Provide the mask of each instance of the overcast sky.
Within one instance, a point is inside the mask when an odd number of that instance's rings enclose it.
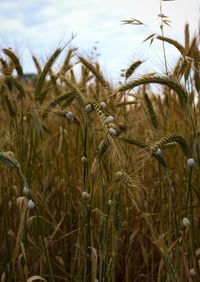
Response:
[[[114,83],[119,77],[120,69],[126,68],[134,60],[141,59],[146,61],[146,68],[148,69],[164,71],[163,64],[163,58],[161,46],[161,42],[153,43],[150,47],[148,42],[141,43],[147,36],[153,33],[160,33],[159,26],[159,6],[160,0],[61,0],[57,1],[53,0],[0,0],[0,39],[1,47],[12,47],[20,56],[25,71],[30,72],[34,72],[34,67],[31,61],[31,52],[41,59],[45,61],[49,54],[60,44],[62,45],[70,39],[72,32],[77,35],[71,46],[79,47],[79,52],[85,56],[89,55],[96,41],[100,42],[97,44],[100,55],[100,61],[105,72]],[[184,24],[188,21],[190,25],[192,34],[197,29],[199,20],[199,12],[200,0],[177,0],[173,1],[162,1],[163,9],[163,13],[169,17],[171,21],[171,27],[165,27],[165,34],[181,41],[183,40],[183,34]],[[143,22],[146,25],[136,26],[132,26],[122,25],[121,20],[135,18]],[[167,53],[169,65],[173,66],[174,61],[177,54],[173,48],[169,48]]]

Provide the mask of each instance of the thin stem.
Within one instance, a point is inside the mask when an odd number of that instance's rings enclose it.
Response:
[[[164,58],[165,68],[166,75],[168,75],[167,59],[166,56],[165,44],[163,40],[162,41],[162,45]],[[160,26],[162,37],[164,37],[164,31],[163,20],[161,16],[161,22]],[[161,0],[160,1],[160,14],[162,14],[162,4]]]
[[[187,194],[186,201],[185,215],[187,218],[188,212],[188,203],[190,200],[190,218],[192,229],[192,238],[193,250],[194,252],[195,244],[195,237],[194,220],[194,216],[193,205],[192,188],[192,182],[193,168],[190,167],[189,170],[188,188]]]
[[[88,116],[86,115],[85,133],[84,136],[84,156],[86,157],[87,161],[85,162],[84,163],[84,176],[83,174],[84,180],[84,191],[87,191],[87,182],[88,166],[88,162],[87,148],[88,144],[87,143],[88,139],[87,141],[88,135]]]
[[[44,237],[44,233],[43,228],[39,215],[36,207],[35,206],[35,210],[38,224],[40,232],[41,238],[42,238],[42,242],[45,254],[45,255],[47,262],[48,268],[50,275],[50,281],[53,282],[55,281],[53,275],[53,273],[50,261],[49,255],[45,241]]]

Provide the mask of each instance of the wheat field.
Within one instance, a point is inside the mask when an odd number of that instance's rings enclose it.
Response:
[[[145,74],[138,77],[134,73],[144,63],[140,60],[132,62],[124,71],[121,84],[113,86],[104,75],[99,64],[80,54],[76,48],[62,47],[55,50],[43,66],[35,56],[31,57],[35,65],[36,75],[28,76],[24,73],[20,59],[13,49],[4,48],[0,63],[0,117],[1,121],[0,134],[0,232],[0,274],[1,282],[40,281],[110,282],[155,281],[200,281],[200,89],[200,60],[199,35],[191,36],[188,23],[184,29],[185,38],[184,44],[163,35],[156,38],[150,36],[147,40],[159,40],[164,44],[173,45],[179,52],[179,58],[172,69],[168,69],[165,60],[166,74]],[[65,57],[60,67],[55,71],[54,66],[61,54]],[[74,69],[78,65],[81,70],[78,77]]]

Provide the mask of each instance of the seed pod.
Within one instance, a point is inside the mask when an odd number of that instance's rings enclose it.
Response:
[[[155,155],[158,156],[162,155],[161,154],[161,149],[159,148],[158,147],[155,151]]]
[[[187,228],[188,227],[190,226],[190,220],[189,219],[185,217],[186,218],[183,218],[182,222],[183,226]]]
[[[110,198],[110,200],[108,200],[108,205],[109,207],[113,206],[113,202]]]
[[[107,107],[106,103],[102,101],[102,102],[99,103],[100,107],[103,109],[105,109]]]
[[[106,124],[112,123],[114,119],[113,116],[110,116],[106,117],[106,121],[105,119]]]
[[[116,136],[116,130],[113,128],[109,128],[109,130],[108,130],[111,135]]]
[[[115,124],[111,123],[109,123],[108,126],[108,128],[115,128],[116,127]]]
[[[195,277],[197,274],[195,269],[193,268],[192,267],[189,271],[190,278],[191,277]]]
[[[28,202],[28,205],[27,205],[29,209],[34,209],[35,208],[35,204],[31,198]]]
[[[69,111],[69,113],[68,111],[65,115],[68,121],[68,122],[72,123],[74,121],[74,117],[73,113]]]
[[[193,168],[195,166],[195,162],[193,158],[189,158],[191,159],[188,159],[187,163],[188,165],[188,167]]]
[[[85,111],[88,113],[92,112],[93,108],[91,104],[87,104],[85,107]]]
[[[85,192],[82,192],[82,198],[86,200],[87,200],[91,197],[90,196],[87,192],[83,191]]]
[[[23,190],[23,194],[26,196],[30,195],[30,189],[26,186],[24,186]]]
[[[82,156],[81,160],[83,163],[87,163],[87,158],[84,156]]]
[[[116,176],[117,181],[118,180],[123,176],[123,172],[121,171],[117,171],[115,176]]]

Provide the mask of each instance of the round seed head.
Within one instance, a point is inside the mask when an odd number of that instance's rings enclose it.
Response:
[[[108,126],[108,128],[115,128],[116,127],[115,124],[111,123],[109,123]]]
[[[105,119],[106,124],[112,123],[114,119],[113,116],[110,116],[106,117],[106,121]]]
[[[82,198],[86,200],[87,200],[91,197],[90,196],[87,192],[83,191],[85,192],[82,192]]]
[[[118,180],[123,176],[123,172],[121,171],[117,171],[116,173],[116,177]]]
[[[193,158],[190,158],[189,160],[188,158],[187,165],[188,163],[188,167],[193,168],[195,164],[195,162]]]
[[[30,189],[26,186],[24,186],[23,190],[23,194],[26,196],[30,195]]]
[[[87,163],[87,158],[84,156],[82,156],[81,160],[83,163]]]
[[[69,111],[69,113],[68,111],[65,115],[68,121],[71,123],[74,121],[74,117],[73,113]]]
[[[182,222],[183,226],[187,228],[188,227],[190,226],[190,220],[189,219],[185,217],[186,218],[183,218]]]
[[[85,107],[85,111],[88,113],[92,112],[93,108],[91,104],[87,104]]]
[[[192,267],[189,271],[190,278],[191,277],[195,277],[197,274],[195,269],[193,268]]]
[[[160,148],[156,148],[155,153],[156,156],[160,156],[161,154],[161,149]]]
[[[108,130],[111,135],[116,136],[116,130],[113,128],[109,128],[109,130]]]
[[[27,204],[29,209],[34,209],[35,208],[35,204],[31,198],[28,202],[28,204]]]
[[[109,207],[113,206],[113,202],[110,198],[110,200],[108,200],[108,205]]]
[[[101,103],[99,104],[102,109],[105,109],[107,107],[106,103],[102,101],[103,102],[99,102]]]

